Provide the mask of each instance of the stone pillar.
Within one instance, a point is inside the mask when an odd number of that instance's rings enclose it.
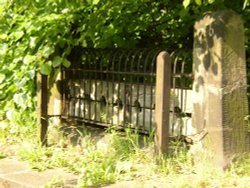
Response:
[[[155,114],[156,130],[155,139],[156,153],[159,154],[163,154],[168,152],[169,134],[169,118],[170,100],[171,78],[171,63],[169,54],[166,52],[161,52],[157,57],[157,62],[156,60],[157,65],[156,76],[156,83],[155,104]]]
[[[209,133],[203,140],[204,146],[212,155],[214,164],[218,167],[224,168],[229,165],[231,160],[235,155],[246,151],[248,147],[248,142],[247,122],[243,120],[248,113],[247,91],[246,70],[244,39],[244,31],[241,17],[232,11],[221,11],[219,12],[205,14],[202,18],[195,23],[193,62],[194,75],[193,92],[193,125],[197,130],[198,133],[205,130]]]

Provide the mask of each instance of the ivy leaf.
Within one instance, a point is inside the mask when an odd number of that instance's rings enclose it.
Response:
[[[54,53],[54,49],[55,51],[54,47],[49,46],[45,46],[43,50],[43,55],[46,59],[47,58],[53,53]]]
[[[52,69],[50,64],[48,63],[44,63],[46,64],[42,64],[41,69],[41,73],[44,75],[49,75]]]
[[[195,0],[195,3],[200,6],[202,4],[202,0]]]
[[[99,0],[93,0],[93,3],[91,4],[95,5],[99,3]]]
[[[60,47],[63,48],[64,47],[66,42],[68,42],[63,38],[58,41]]]
[[[5,55],[7,53],[8,45],[5,43],[1,44],[0,45],[0,55]]]
[[[2,40],[6,40],[8,37],[8,35],[3,33],[4,34],[0,34],[0,39]]]
[[[183,3],[184,8],[187,8],[189,5],[191,1],[192,0],[184,0]]]
[[[187,9],[183,9],[179,12],[179,16],[182,18],[186,18],[184,17],[188,16],[189,11]],[[165,24],[164,27],[166,27]]]
[[[2,83],[1,85],[0,83],[0,93],[2,91],[5,86],[6,88],[6,83]],[[4,92],[4,91],[3,90],[3,92]]]
[[[1,100],[5,99],[6,95],[6,94],[0,91],[0,100]]]
[[[64,51],[62,55],[64,57],[70,54],[71,50],[71,47],[67,47]]]
[[[13,33],[13,35],[15,39],[15,41],[19,40],[24,34],[24,32],[22,31],[17,31]]]
[[[31,70],[27,72],[28,76],[32,79],[36,78],[35,77],[35,70]]]
[[[66,59],[63,59],[62,63],[65,68],[66,66],[66,68],[70,67],[71,63]]]
[[[5,74],[0,73],[0,84],[4,81],[6,77]]]
[[[25,109],[27,108],[26,104],[27,98],[27,94],[25,93],[16,93],[15,95],[14,93],[13,100],[15,104],[16,102],[16,104],[24,109]]]
[[[25,64],[29,64],[33,62],[34,62],[36,57],[31,55],[26,55],[23,60],[24,65]]]
[[[52,67],[56,67],[60,66],[63,61],[63,59],[61,57],[57,56],[53,59],[52,65],[54,66]]]
[[[249,3],[249,0],[244,0],[243,9],[244,10]]]
[[[215,0],[208,0],[209,5],[210,4],[214,3]]]
[[[30,41],[29,44],[30,48],[35,48],[36,46],[36,42],[37,44],[38,37],[30,37]]]

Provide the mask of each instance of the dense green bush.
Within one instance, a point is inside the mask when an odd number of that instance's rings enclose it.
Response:
[[[50,74],[52,69],[58,69],[61,65],[66,67],[70,66],[70,62],[66,59],[72,50],[81,46],[98,48],[127,47],[131,48],[138,47],[160,47],[165,48],[172,52],[180,49],[188,51],[192,50],[193,26],[194,22],[203,12],[211,10],[213,11],[228,8],[232,9],[241,14],[246,24],[246,28],[250,22],[250,10],[247,9],[248,4],[248,0],[242,1],[203,0],[181,0],[177,1],[165,0],[128,0],[124,1],[120,0],[105,1],[95,0],[0,0],[0,64],[1,68],[0,73],[0,119],[8,119],[15,124],[23,124],[23,122],[34,122],[35,117],[30,115],[35,109],[35,80],[37,71],[41,71],[44,74]],[[249,50],[249,30],[246,29],[246,46]],[[17,121],[16,117],[26,118],[26,121]]]

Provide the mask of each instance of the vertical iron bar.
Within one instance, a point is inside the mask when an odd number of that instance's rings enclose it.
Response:
[[[120,85],[121,85],[123,74],[120,72],[122,72],[121,67],[122,60],[125,53],[125,51],[120,51],[123,53],[116,53],[115,56],[118,54],[119,59],[118,64],[118,69],[117,71],[121,73],[119,74],[118,75],[118,97],[121,101],[122,100],[123,105],[122,107],[124,111],[125,108],[125,101],[123,97],[123,101],[121,95],[121,90],[120,92],[121,88]],[[122,123],[120,123],[120,111],[122,111],[122,109],[118,108],[118,125],[122,125]],[[124,85],[123,92],[125,92],[125,85],[123,81],[123,87]],[[123,120],[124,122],[124,117]]]
[[[136,104],[134,108],[136,109],[136,124],[137,128],[139,126],[140,128],[139,121],[139,117],[140,113],[139,108],[139,103],[140,105],[139,101],[140,85],[140,83],[139,76],[135,77],[137,78],[136,81],[137,79],[136,85],[137,83],[137,94],[136,99],[138,103],[136,107]],[[137,72],[140,72],[140,66],[143,53],[142,51],[141,51],[138,56],[137,68]],[[145,129],[144,123],[143,125],[142,123],[143,129]]]
[[[90,53],[88,54],[90,59],[89,64],[88,70],[89,70],[88,74],[88,78],[87,80],[89,81],[88,88],[89,93],[87,94],[88,96],[87,95],[88,110],[88,121],[91,121],[91,95],[92,79],[92,70],[91,68],[93,64],[93,62],[92,62],[94,58],[93,56],[94,55]]]
[[[147,55],[145,59],[144,66],[144,73],[148,72],[147,68],[148,62],[152,63],[156,63],[150,58],[152,58],[152,54],[154,54],[154,51],[147,50],[145,53],[147,53]],[[148,81],[146,78],[144,78],[144,97],[143,102],[145,105],[146,101],[146,89],[148,85],[152,85],[150,83],[151,83],[151,77]],[[145,112],[145,108],[143,108],[143,121],[144,131],[145,129],[145,117],[146,119]],[[152,111],[150,108],[150,116],[149,127],[152,127],[152,123],[154,123],[150,120],[152,120]],[[151,96],[150,101],[151,99],[150,103],[152,103],[152,88],[151,86],[151,90],[150,92]],[[157,53],[154,55],[156,56],[159,54]],[[154,72],[149,72],[149,74],[153,73]],[[149,82],[149,84],[145,82],[147,81]],[[150,65],[149,66],[150,68]]]
[[[129,88],[130,92],[130,98],[129,96],[130,100],[129,98],[130,103],[129,108],[129,127],[131,127],[132,123],[132,119],[133,113],[132,115],[133,101],[133,89],[132,85],[133,86],[134,79],[133,72],[134,74],[133,65],[135,60],[135,56],[132,50],[131,51],[127,58],[129,59],[127,60],[130,60],[129,62],[130,62],[130,74],[131,72],[130,77],[129,83],[130,89]],[[132,53],[134,55],[129,55]],[[130,59],[131,56],[132,59],[131,60]]]
[[[151,131],[153,126],[153,99],[153,87],[155,86],[156,80],[154,76],[152,74],[150,77],[150,119],[149,130],[147,131]],[[150,74],[154,73],[155,71],[156,73],[156,65],[157,57],[161,51],[159,50],[155,51],[157,52],[153,51],[152,54],[153,52],[153,56],[151,60],[151,67]]]
[[[123,126],[126,127],[130,122],[131,124],[131,118],[129,118],[129,116],[131,117],[131,105],[132,101],[131,100],[132,92],[131,75],[132,74],[128,75],[125,74],[124,88],[125,88],[124,110],[124,121]],[[130,61],[130,57],[133,52],[132,50],[128,51],[127,50],[126,59],[124,65],[124,72],[127,72],[127,69],[129,65],[128,62],[132,63],[131,61],[134,61],[134,59]]]
[[[173,88],[172,91],[172,95],[173,95],[170,99],[172,103],[170,106],[171,109],[169,110],[172,112],[171,116],[172,114],[171,130],[172,135],[174,133],[175,123],[176,123],[175,120],[176,115],[175,112],[175,108],[176,92],[176,77],[175,79],[177,64],[178,60],[178,56],[176,56],[174,60],[173,67],[173,75],[175,75],[171,78],[172,80],[172,85],[173,83],[172,88]]]
[[[111,107],[112,105],[111,116],[111,125],[114,125],[114,121],[113,118],[115,117],[114,112],[114,106],[115,108],[114,103],[117,101],[114,101],[114,96],[115,90],[114,86],[115,82],[114,74],[112,72],[112,81],[111,79],[112,83],[111,81],[112,87],[112,103]],[[113,55],[112,62],[112,66],[111,71],[114,72],[115,70],[115,58]],[[117,102],[118,104],[118,99]]]
[[[87,87],[87,83],[86,83],[88,78],[88,74],[85,70],[83,73],[84,75],[83,86],[84,90],[83,95],[83,104],[84,102],[83,111],[83,118],[86,119],[87,119],[86,114],[87,109],[86,106],[86,102],[87,104],[85,96],[86,95]],[[85,50],[84,54],[85,56],[85,60],[84,64],[83,69],[84,70],[88,69],[88,54]]]
[[[97,66],[99,62],[98,59],[99,61],[99,53],[98,53],[100,51],[96,51],[98,52],[95,55],[95,68],[94,72],[95,76],[94,74],[95,83],[94,88],[93,87],[95,93],[94,94],[95,99],[94,100],[93,105],[94,103],[94,121],[96,124],[97,120],[97,99],[98,101],[97,96],[97,78],[98,80],[97,75],[98,66]]]

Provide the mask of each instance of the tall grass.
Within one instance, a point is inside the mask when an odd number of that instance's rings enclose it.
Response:
[[[229,169],[223,172],[214,168],[209,161],[209,159],[204,153],[193,155],[183,142],[175,141],[171,143],[171,154],[167,155],[155,156],[153,137],[141,136],[137,132],[127,128],[124,132],[119,132],[114,127],[104,132],[96,130],[88,130],[84,128],[79,129],[74,127],[64,132],[60,127],[53,126],[49,133],[49,147],[41,147],[38,141],[28,136],[26,140],[22,139],[19,143],[20,145],[18,155],[24,160],[28,161],[31,167],[40,171],[50,168],[55,168],[60,167],[79,176],[77,187],[87,187],[92,186],[97,187],[113,183],[119,181],[129,181],[134,180],[140,182],[149,182],[151,187],[246,187],[250,186],[250,154],[243,155],[234,162]],[[47,186],[58,183],[57,184],[61,185],[61,180],[54,179]]]

